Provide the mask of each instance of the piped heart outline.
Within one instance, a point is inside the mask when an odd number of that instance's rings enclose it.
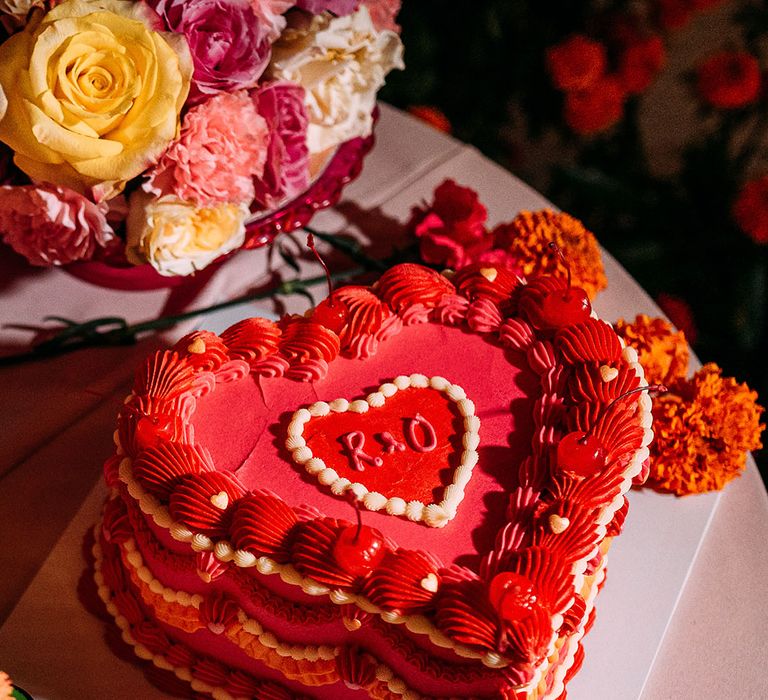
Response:
[[[480,419],[475,415],[475,406],[462,387],[440,376],[428,377],[422,374],[413,374],[409,376],[401,375],[383,384],[366,398],[349,401],[342,397],[329,402],[319,401],[298,410],[294,413],[288,426],[285,443],[295,463],[301,466],[323,486],[328,487],[334,495],[341,496],[350,489],[354,492],[362,506],[371,511],[385,511],[390,515],[404,517],[414,522],[421,522],[430,527],[442,528],[454,518],[478,460]],[[426,504],[417,500],[407,500],[398,496],[389,497],[374,491],[369,491],[365,485],[341,476],[320,457],[315,455],[304,438],[305,426],[314,418],[326,416],[330,413],[342,413],[349,412],[363,414],[372,409],[383,407],[387,399],[408,388],[433,389],[443,393],[456,407],[462,418],[464,431],[461,437],[462,451],[459,463],[453,471],[451,482],[445,487],[441,502]]]

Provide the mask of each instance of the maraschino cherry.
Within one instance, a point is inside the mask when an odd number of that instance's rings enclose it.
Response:
[[[537,601],[537,597],[534,585],[526,576],[513,572],[502,572],[494,576],[489,585],[488,594],[491,603],[502,619],[508,622],[513,622],[524,618],[530,613]]]
[[[307,246],[323,268],[326,276],[328,287],[328,297],[319,304],[314,310],[312,319],[329,329],[338,334],[344,326],[347,320],[347,310],[345,305],[340,303],[335,303],[333,299],[333,287],[331,275],[327,265],[320,255],[315,246],[313,233],[308,233],[307,238]]]
[[[557,447],[557,465],[560,470],[576,476],[585,478],[596,475],[605,467],[607,452],[598,438],[594,435],[593,430],[604,414],[608,412],[616,403],[633,394],[645,391],[667,392],[667,388],[661,384],[638,387],[628,391],[616,398],[609,404],[603,408],[592,426],[585,432],[576,431],[568,433],[562,438]]]
[[[377,566],[385,555],[385,550],[383,537],[379,531],[373,528],[363,525],[358,498],[352,491],[347,491],[346,498],[355,508],[357,517],[357,525],[351,524],[341,529],[333,550],[334,557],[339,566],[345,571],[356,576],[364,576]]]
[[[547,245],[559,256],[567,271],[567,289],[549,291],[540,302],[539,317],[544,327],[555,329],[577,324],[586,320],[590,317],[592,308],[586,291],[579,287],[572,286],[571,267],[559,246],[552,241]]]
[[[145,450],[156,447],[173,437],[173,419],[167,415],[156,415],[154,416],[142,416],[137,422],[134,435],[135,442],[141,449]]]

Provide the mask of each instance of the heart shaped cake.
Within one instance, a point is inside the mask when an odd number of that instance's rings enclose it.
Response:
[[[309,315],[281,320],[246,319],[219,335],[198,331],[146,360],[120,413],[115,438],[117,450],[104,466],[110,493],[94,545],[98,592],[136,654],[217,698],[559,698],[581,662],[580,640],[590,625],[611,539],[620,532],[627,509],[625,493],[641,472],[652,434],[650,402],[635,351],[625,348],[608,323],[569,307],[571,289],[562,280],[543,276],[525,283],[505,268],[469,266],[450,278],[416,265],[402,264],[387,271],[374,286],[338,289]]]

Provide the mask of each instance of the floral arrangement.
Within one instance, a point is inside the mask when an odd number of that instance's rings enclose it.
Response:
[[[689,354],[683,331],[676,331],[664,319],[638,315],[633,323],[619,320],[615,326],[617,333],[637,351],[649,382],[666,384],[669,391],[655,399],[653,409],[655,439],[651,446],[650,472],[646,484],[656,490],[683,495],[721,489],[745,469],[747,451],[762,449],[761,435],[766,426],[759,421],[764,410],[757,402],[757,392],[729,377],[723,377],[722,369],[714,363],[707,363],[691,377],[687,377]]]
[[[616,333],[636,349],[648,383],[667,386],[668,391],[654,399],[654,438],[646,485],[659,491],[682,495],[721,489],[744,470],[747,452],[760,449],[763,424],[759,422],[764,409],[757,402],[757,393],[729,376],[724,378],[721,367],[710,362],[688,379],[689,349],[684,330],[676,330],[668,321],[639,314],[632,323],[621,319],[615,325]],[[520,212],[512,221],[501,223],[490,230],[487,226],[487,210],[476,191],[447,179],[435,189],[432,201],[413,208],[408,230],[416,244],[421,261],[439,268],[452,268],[462,279],[462,270],[484,276],[491,284],[504,285],[502,269],[530,281],[543,274],[570,279],[573,285],[582,289],[590,299],[607,286],[600,248],[594,235],[578,220],[566,213],[547,210]],[[553,242],[563,255],[552,252]]]
[[[272,210],[303,192],[339,144],[371,133],[376,95],[390,69],[402,67],[402,46],[395,21],[400,2],[381,0],[0,0],[0,161],[0,238],[35,265],[57,265],[123,254],[133,264],[150,263],[161,275],[188,275],[244,244],[248,220],[262,212]]]
[[[520,212],[512,221],[499,224],[492,229],[487,228],[487,209],[479,200],[478,192],[447,179],[435,189],[432,202],[413,208],[408,230],[418,242],[418,253],[422,262],[441,268],[461,269],[471,264],[503,266],[523,278],[541,274],[565,276],[568,270],[563,258],[567,258],[574,283],[583,288],[591,298],[607,286],[599,245],[593,233],[587,230],[580,221],[565,213],[548,210]],[[560,256],[552,250],[550,243],[555,243],[565,256]]]

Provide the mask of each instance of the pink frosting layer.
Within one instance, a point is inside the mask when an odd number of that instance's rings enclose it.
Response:
[[[480,458],[457,514],[444,529],[436,529],[383,513],[363,512],[364,523],[377,528],[403,548],[427,550],[447,564],[453,562],[471,566],[478,563],[477,553],[491,549],[495,533],[503,522],[506,492],[515,487],[518,465],[530,451],[533,399],[540,393],[538,377],[529,369],[523,354],[505,351],[482,337],[434,323],[407,327],[380,347],[377,355],[364,361],[339,357],[331,364],[326,378],[312,383],[300,383],[284,379],[261,378],[261,388],[251,379],[218,386],[215,392],[199,400],[193,421],[197,441],[210,449],[218,470],[234,470],[248,489],[269,488],[293,506],[308,504],[331,516],[349,520],[354,518],[352,508],[294,463],[284,445],[288,422],[295,411],[319,400],[362,398],[396,376],[420,373],[429,376],[441,376],[462,387],[475,404],[480,423]],[[240,407],[236,413],[227,408],[234,405]]]

